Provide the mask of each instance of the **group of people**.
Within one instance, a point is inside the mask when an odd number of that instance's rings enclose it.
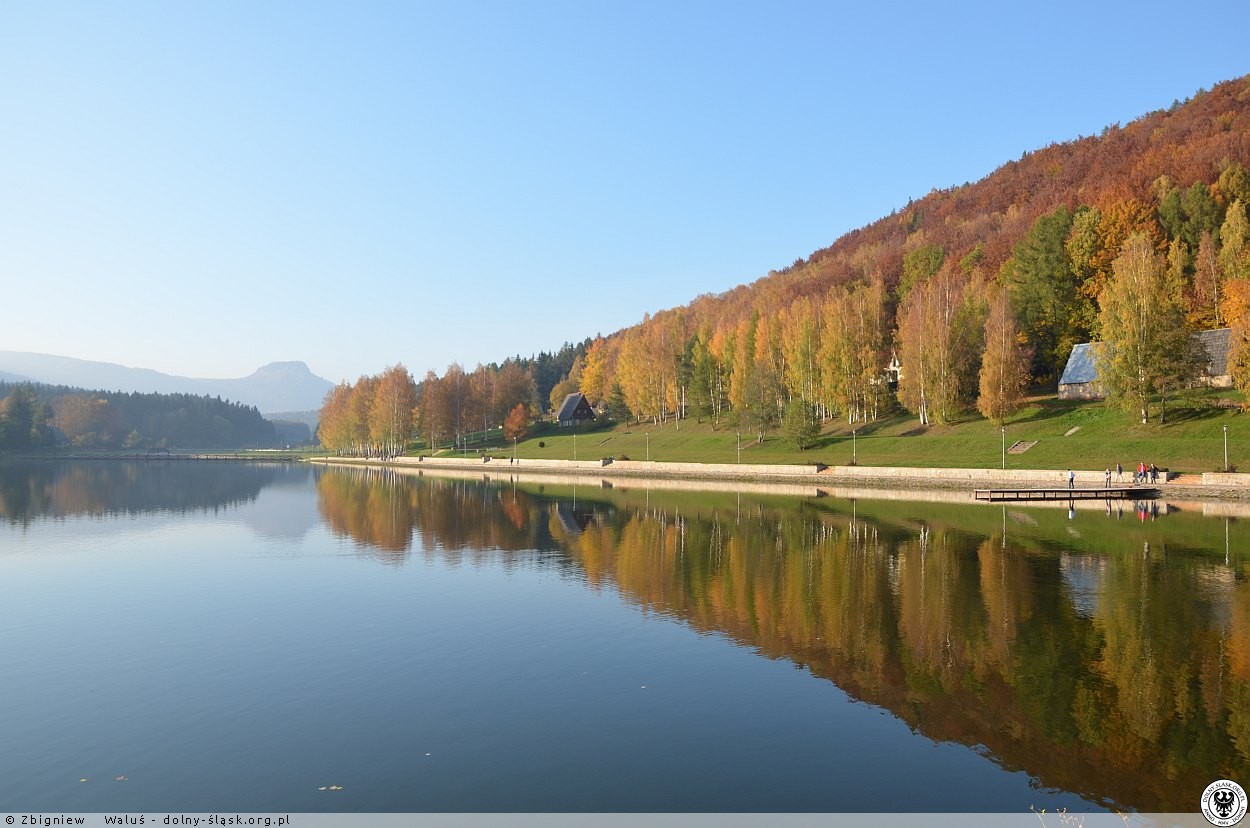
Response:
[[[1134,472],[1132,481],[1134,485],[1148,483],[1158,483],[1159,469],[1154,463],[1147,464],[1142,460]],[[1115,474],[1115,482],[1123,482],[1124,470],[1122,464],[1117,463]],[[1108,468],[1105,472],[1105,483],[1108,488],[1112,485],[1112,471]]]

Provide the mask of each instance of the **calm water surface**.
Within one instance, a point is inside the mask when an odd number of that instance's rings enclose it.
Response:
[[[1250,780],[1250,524],[1181,510],[1159,515],[1089,511],[666,491],[658,488],[484,481],[291,466],[91,462],[0,465],[0,800],[12,811],[1026,811],[1037,809],[1195,811],[1202,789],[1216,778]]]

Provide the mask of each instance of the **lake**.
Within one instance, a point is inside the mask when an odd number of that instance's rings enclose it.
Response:
[[[0,702],[0,799],[10,811],[619,811],[806,812],[1103,810],[1196,811],[1202,790],[1217,778],[1250,779],[1250,521],[1202,515],[1202,508],[1138,510],[1133,503],[1078,509],[678,490],[655,484],[405,476],[390,471],[208,462],[8,462],[0,465]]]

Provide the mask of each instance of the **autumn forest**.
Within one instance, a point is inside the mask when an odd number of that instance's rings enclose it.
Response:
[[[1029,153],[978,181],[932,193],[759,281],[648,316],[635,326],[531,359],[513,358],[466,372],[459,364],[415,382],[402,365],[333,390],[322,412],[321,441],[333,450],[366,453],[396,451],[417,434],[433,445],[502,424],[519,407],[533,419],[576,390],[616,417],[660,424],[691,417],[763,435],[785,424],[797,434],[832,418],[868,423],[899,404],[924,424],[949,422],[976,413],[1000,423],[1014,412],[1030,385],[1053,389],[1074,344],[1094,340],[1107,397],[1143,422],[1164,418],[1166,400],[1192,383],[1204,361],[1187,345],[1191,331],[1231,327],[1230,371],[1242,391],[1250,386],[1250,76],[1222,83],[1122,126]]]

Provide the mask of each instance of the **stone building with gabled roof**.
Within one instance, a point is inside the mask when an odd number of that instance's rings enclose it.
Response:
[[[585,395],[579,392],[575,392],[567,395],[556,416],[556,420],[559,426],[565,427],[578,425],[595,419],[594,413]]]
[[[1231,387],[1232,381],[1228,360],[1231,343],[1231,328],[1224,328],[1213,330],[1201,331],[1192,335],[1191,339],[1195,340],[1200,344],[1207,359],[1203,376],[1200,381],[1206,385],[1223,388]]]
[[[1074,346],[1058,384],[1058,395],[1060,399],[1102,399],[1105,395],[1102,385],[1098,377],[1095,356],[1094,343],[1081,343]]]
[[[1058,384],[1058,395],[1060,399],[1102,399],[1106,395],[1098,376],[1095,347],[1099,343],[1081,343],[1074,346]],[[1196,332],[1191,335],[1191,341],[1201,347],[1206,359],[1202,375],[1198,378],[1196,383],[1216,387],[1229,387],[1233,384],[1228,368],[1228,357],[1231,339],[1230,328]]]

